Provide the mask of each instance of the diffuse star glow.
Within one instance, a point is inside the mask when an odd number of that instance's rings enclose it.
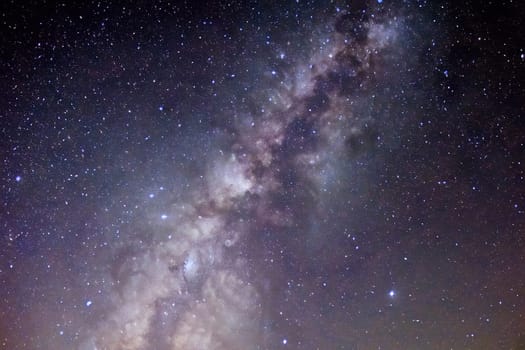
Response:
[[[204,185],[194,190],[193,201],[173,206],[172,212],[161,214],[175,238],[142,248],[140,253],[125,261],[115,278],[121,282],[113,301],[113,308],[83,342],[82,349],[138,349],[162,346],[178,349],[245,349],[253,347],[254,341],[263,339],[259,326],[262,312],[257,290],[247,277],[247,259],[232,257],[230,250],[254,232],[253,223],[265,225],[293,225],[296,218],[291,218],[273,207],[271,198],[292,184],[284,184],[280,173],[282,168],[292,169],[305,179],[321,171],[311,172],[309,168],[316,164],[321,167],[333,166],[339,152],[344,152],[345,142],[353,133],[359,133],[360,121],[352,113],[352,97],[365,89],[372,60],[379,62],[382,49],[395,41],[390,31],[385,38],[385,25],[372,22],[363,22],[371,36],[366,40],[358,42],[347,33],[333,32],[333,47],[326,47],[314,54],[310,62],[293,69],[295,76],[272,93],[271,106],[261,108],[266,111],[247,126],[240,124],[236,131],[238,139],[233,145],[231,154],[221,150],[207,172]],[[176,310],[168,323],[173,327],[162,327],[155,324],[162,309],[156,306],[166,299],[172,300]],[[246,221],[236,218],[238,210],[245,211]],[[360,85],[350,90],[347,85],[354,84],[357,79]],[[314,187],[310,191],[320,191]],[[248,207],[246,201],[253,202]]]

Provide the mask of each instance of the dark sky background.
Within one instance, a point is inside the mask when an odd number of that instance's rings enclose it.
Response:
[[[519,1],[293,1],[263,2],[71,1],[63,2],[1,1],[0,68],[0,349],[88,350],[205,349],[525,349],[525,41],[523,33],[524,5]]]

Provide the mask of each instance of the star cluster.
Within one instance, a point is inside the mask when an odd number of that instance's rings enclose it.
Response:
[[[2,5],[2,76],[4,83],[0,106],[1,153],[0,344],[5,349],[143,350],[148,349],[518,349],[525,346],[525,251],[523,94],[525,47],[519,47],[519,29],[523,6],[509,1],[496,5],[419,1],[304,1],[274,3],[254,2],[169,3],[161,1],[128,3],[106,2],[35,3],[10,1]]]

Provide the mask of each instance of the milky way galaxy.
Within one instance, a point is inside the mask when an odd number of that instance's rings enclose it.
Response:
[[[380,64],[382,51],[395,40],[395,20],[383,24],[342,13],[333,27],[340,27],[324,39],[326,43],[321,50],[315,50],[308,62],[297,64],[291,72],[278,72],[284,76],[280,84],[267,92],[270,97],[263,103],[257,116],[239,116],[239,125],[234,126],[231,149],[217,150],[201,185],[194,186],[190,200],[174,204],[169,208],[162,224],[173,233],[167,238],[143,246],[120,266],[115,267],[119,272],[113,277],[120,284],[112,297],[114,307],[91,333],[80,349],[138,349],[163,347],[177,349],[248,349],[271,341],[262,341],[265,331],[260,329],[263,305],[256,284],[247,272],[257,273],[257,259],[251,259],[248,252],[235,249],[237,245],[249,246],[250,235],[259,235],[259,230],[272,228],[286,235],[285,229],[295,230],[301,215],[315,215],[316,207],[294,199],[303,197],[313,202],[317,201],[317,193],[330,184],[330,180],[320,178],[335,168],[341,153],[352,147],[352,138],[359,137],[368,118],[360,118],[353,113],[354,96],[374,81],[372,66]],[[281,196],[293,197],[285,206],[275,199]],[[171,311],[163,311],[166,300],[175,305]],[[275,249],[270,238],[267,249]]]
[[[33,5],[4,5],[3,74],[7,89],[2,94],[2,218],[0,342],[5,349],[143,350],[148,349],[489,349],[523,346],[525,276],[519,266],[523,261],[523,166],[519,160],[524,142],[518,128],[519,96],[479,87],[477,81],[492,81],[491,69],[500,63],[492,55],[480,56],[489,41],[465,39],[467,28],[480,28],[465,18],[461,28],[452,26],[452,19],[471,10],[468,3],[459,10],[446,3],[366,1],[304,3],[297,1],[270,6],[260,3],[167,4],[160,2],[120,5],[109,3],[46,5],[38,12]],[[511,85],[519,81],[517,67],[524,59],[515,51],[504,75]],[[497,110],[497,102],[506,100],[506,109]],[[490,17],[483,17],[491,36]]]

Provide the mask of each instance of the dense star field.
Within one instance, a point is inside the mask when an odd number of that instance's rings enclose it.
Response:
[[[304,1],[141,1],[131,2],[107,1],[63,2],[4,0],[1,5],[0,180],[0,349],[86,350],[415,349],[525,349],[525,73],[525,41],[522,36],[525,6],[518,1],[457,1],[390,0]]]

